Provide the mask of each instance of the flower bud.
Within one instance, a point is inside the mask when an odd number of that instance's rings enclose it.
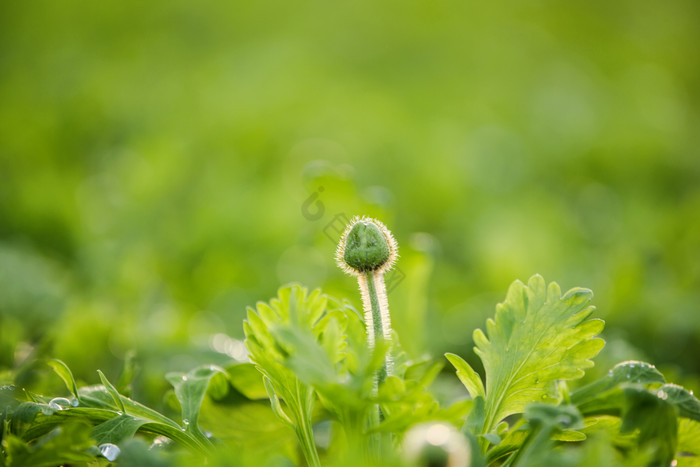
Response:
[[[373,219],[356,217],[350,223],[341,238],[336,255],[336,259],[340,267],[346,272],[353,275],[359,275],[369,271],[375,271],[379,273],[385,272],[393,266],[397,256],[397,244],[390,232],[381,222]]]

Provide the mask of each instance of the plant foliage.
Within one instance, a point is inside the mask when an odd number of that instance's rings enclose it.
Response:
[[[283,458],[310,465],[463,465],[473,466],[609,465],[700,466],[700,403],[690,390],[668,382],[653,365],[635,360],[618,363],[599,379],[576,385],[603,346],[601,320],[592,318],[591,291],[577,288],[562,294],[558,286],[534,275],[526,284],[515,281],[483,330],[474,331],[475,352],[484,365],[484,379],[460,355],[446,354],[470,397],[445,399],[437,394],[435,380],[448,381],[441,361],[407,359],[394,333],[392,341],[369,346],[362,317],[348,302],[296,285],[281,288],[276,298],[250,309],[243,325],[251,363],[232,362],[229,366],[205,365],[188,372],[164,375],[172,388],[168,415],[128,398],[99,370],[100,385],[78,385],[66,363],[51,359],[47,365],[65,385],[67,393],[50,398],[11,386],[1,388],[3,408],[1,465],[165,465],[207,462],[211,465],[271,465]],[[378,386],[374,377],[389,352],[395,357],[395,372]]]

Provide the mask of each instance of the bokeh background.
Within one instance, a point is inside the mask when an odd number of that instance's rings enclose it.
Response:
[[[137,399],[156,404],[167,386],[165,372],[241,357],[242,322],[246,307],[274,296],[280,284],[296,281],[360,303],[354,279],[343,275],[333,261],[339,219],[359,214],[378,216],[399,240],[401,281],[394,281],[389,298],[395,326],[408,353],[414,357],[456,352],[478,366],[471,350],[473,329],[482,326],[513,280],[539,273],[566,288],[581,286],[593,289],[608,344],[597,365],[601,372],[624,357],[656,362],[671,380],[700,390],[700,23],[700,3],[694,0],[647,3],[634,1],[388,2],[189,2],[184,0],[99,2],[1,2],[0,13],[0,383],[16,382],[39,392],[61,391],[62,383],[40,363],[45,358],[62,358],[83,383],[98,383],[97,368],[115,380],[131,355],[139,363],[133,390]]]

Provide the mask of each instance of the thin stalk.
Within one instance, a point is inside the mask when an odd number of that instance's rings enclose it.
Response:
[[[298,405],[298,411],[295,429],[297,437],[300,442],[307,464],[311,467],[321,467],[320,461],[316,447],[311,423],[312,411],[312,407],[306,402],[308,398],[303,395],[301,390],[299,381],[297,379],[296,386],[296,397]]]
[[[366,326],[370,348],[376,351],[377,347],[384,348],[383,342],[390,340],[390,322],[385,290],[383,274],[377,271],[368,271],[357,278],[362,292]],[[382,367],[374,374],[374,394],[377,395],[380,387],[392,373],[393,367],[393,362],[389,353],[386,353]],[[370,436],[370,451],[376,456],[376,460],[380,460],[382,447],[388,443],[389,435],[378,432]],[[380,406],[376,405],[370,414],[369,427],[373,428],[379,425],[385,418]]]
[[[307,424],[302,424],[297,426],[296,433],[298,438],[301,442],[301,447],[308,465],[311,467],[320,467],[321,465],[319,457],[315,446],[312,428]]]
[[[364,281],[360,280],[360,287],[366,286],[366,294],[363,290],[363,298],[367,297],[367,301],[364,305],[366,311],[365,316],[367,327],[367,331],[369,335],[370,346],[375,348],[377,342],[390,340],[390,324],[388,307],[386,304],[384,280],[383,275],[375,271],[367,271],[363,277]],[[382,367],[375,376],[375,384],[377,388],[382,384],[391,373],[393,369],[393,363],[388,352]],[[378,292],[379,291],[384,292],[384,297]]]

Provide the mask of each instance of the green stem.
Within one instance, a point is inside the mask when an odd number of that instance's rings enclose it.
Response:
[[[315,445],[313,437],[313,432],[309,424],[303,424],[297,427],[296,433],[301,443],[302,450],[308,465],[311,467],[320,467],[321,465]]]
[[[319,467],[321,466],[313,435],[313,431],[311,423],[312,413],[312,409],[311,405],[307,403],[307,394],[303,394],[298,379],[296,382],[296,397],[298,413],[297,413],[295,430],[303,451],[307,464],[311,467]]]
[[[365,309],[369,308],[371,315],[371,325],[367,322],[367,331],[369,335],[369,341],[374,344],[373,352],[378,348],[386,350],[384,343],[388,338],[385,323],[388,327],[388,313],[383,275],[375,271],[366,271],[363,278],[367,288],[363,292],[363,296],[369,303],[365,303]],[[388,434],[374,433],[370,438],[370,451],[374,456],[376,461],[380,461],[383,447],[388,444]],[[391,374],[391,357],[387,351],[382,367],[374,374],[375,389],[378,393],[379,388]],[[384,415],[379,405],[370,413],[369,428],[378,426],[384,419]],[[386,316],[387,322],[383,321]]]
[[[372,328],[367,330],[373,334],[372,341],[376,344],[385,340],[385,333],[383,319],[383,314],[388,314],[388,309],[382,313],[382,304],[377,289],[377,282],[381,281],[380,285],[383,290],[383,275],[377,273],[372,271],[365,272],[365,278],[367,285],[367,292],[372,318]],[[390,360],[389,354],[387,353],[383,366],[376,374],[375,379],[378,388],[384,382],[389,374]]]

